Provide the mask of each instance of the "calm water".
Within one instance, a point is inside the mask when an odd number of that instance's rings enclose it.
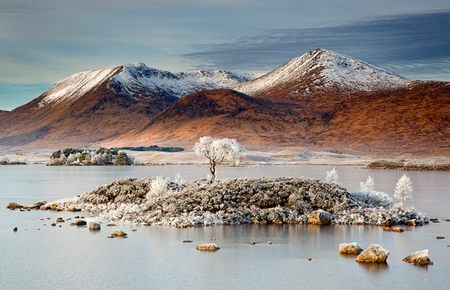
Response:
[[[41,199],[51,200],[74,196],[121,177],[147,177],[158,175],[172,177],[179,172],[184,179],[204,177],[207,167],[199,166],[108,167],[0,166],[0,289],[251,289],[349,289],[356,288],[413,289],[450,289],[450,257],[450,223],[443,221],[423,227],[411,228],[402,234],[383,232],[379,227],[347,226],[330,226],[326,227],[299,225],[269,226],[247,225],[186,229],[120,226],[130,237],[123,240],[105,238],[112,229],[105,227],[98,233],[89,233],[87,229],[79,229],[63,224],[62,228],[51,227],[41,218],[72,217],[76,214],[41,212],[15,212],[4,209],[8,202],[13,201],[28,204]],[[434,217],[450,218],[450,174],[443,172],[408,172],[414,184],[414,194],[411,204]],[[321,179],[330,166],[257,166],[259,167],[220,168],[219,175],[223,177],[284,176],[307,176]],[[339,243],[356,241],[365,246],[370,243],[380,243],[391,252],[386,266],[367,266],[356,263],[353,259],[339,256],[337,249]],[[396,181],[403,173],[396,171],[374,171],[347,166],[337,168],[343,185],[351,190],[357,190],[360,181],[370,175],[375,178],[377,189],[391,193]],[[430,256],[436,265],[421,269],[405,263],[400,260],[413,251],[430,248]],[[195,243],[210,242],[213,237],[221,249],[214,253],[199,252],[194,249]],[[194,240],[194,244],[182,244],[185,239]],[[254,246],[248,245],[249,241],[262,242]],[[20,229],[16,234],[11,231],[15,225]],[[436,240],[437,235],[446,236],[445,240]],[[265,244],[269,239],[273,245]]]

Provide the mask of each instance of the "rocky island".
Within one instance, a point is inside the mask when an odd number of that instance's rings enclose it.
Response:
[[[377,202],[376,196],[369,199],[361,198],[361,194],[355,194],[338,185],[307,178],[253,178],[210,181],[205,179],[185,182],[173,182],[161,177],[148,179],[122,179],[103,186],[72,199],[58,201],[44,205],[41,209],[77,211],[81,210],[108,221],[138,224],[184,227],[218,225],[245,224],[253,223],[258,224],[351,224],[388,226],[401,224],[406,225],[421,225],[428,222],[429,218],[412,208]]]

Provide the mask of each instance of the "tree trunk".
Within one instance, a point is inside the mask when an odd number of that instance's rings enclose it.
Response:
[[[210,162],[210,168],[211,178],[211,182],[214,182],[215,178],[216,169],[215,168],[216,165],[215,162]]]

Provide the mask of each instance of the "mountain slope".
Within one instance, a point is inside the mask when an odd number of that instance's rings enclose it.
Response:
[[[264,95],[268,96],[284,92],[288,94],[308,94],[315,91],[325,91],[329,90],[346,91],[367,91],[393,89],[407,86],[410,82],[406,79],[386,70],[356,59],[325,49],[317,49],[308,52],[303,55],[293,59],[270,72],[260,77],[234,87],[235,90],[251,95]]]
[[[143,127],[149,120],[167,107],[181,95],[204,89],[235,85],[243,80],[247,80],[247,76],[221,71],[200,71],[174,74],[169,72],[150,68],[141,63],[134,65],[121,65],[105,69],[78,73],[62,80],[31,102],[14,110],[7,114],[0,114],[0,146],[56,147],[86,145],[119,135],[127,131]]]
[[[244,94],[228,89],[217,89],[197,92],[183,97],[179,99],[153,119],[143,129],[125,133],[124,135],[109,140],[109,145],[140,144],[145,144],[149,142],[161,144],[173,144],[189,146],[198,140],[200,136],[210,135],[237,138],[247,144],[274,142],[278,145],[288,141],[289,139],[296,140],[302,139],[301,133],[291,126],[302,122],[302,109],[290,103],[254,98]]]

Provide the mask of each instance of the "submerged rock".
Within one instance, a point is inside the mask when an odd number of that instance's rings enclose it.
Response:
[[[216,251],[220,249],[215,243],[210,243],[206,244],[200,244],[196,246],[196,249],[200,251]]]
[[[404,232],[404,229],[396,227],[385,227],[384,226],[383,231],[392,232]]]
[[[421,266],[429,265],[433,265],[433,263],[428,256],[428,249],[425,250],[417,251],[404,258],[403,261],[409,263]]]
[[[329,213],[323,210],[316,210],[318,211],[314,211],[308,215],[308,222],[309,224],[322,225],[327,225],[331,224],[332,219],[332,215]]]
[[[90,222],[88,226],[89,231],[100,231],[101,227],[99,223],[95,222]]]
[[[389,251],[385,250],[381,245],[377,244],[372,244],[368,246],[368,248],[361,252],[355,259],[356,262],[367,263],[386,263],[386,261],[389,255]]]
[[[359,244],[355,242],[351,243],[341,243],[339,246],[339,254],[348,255],[356,255],[360,254],[363,250]]]

